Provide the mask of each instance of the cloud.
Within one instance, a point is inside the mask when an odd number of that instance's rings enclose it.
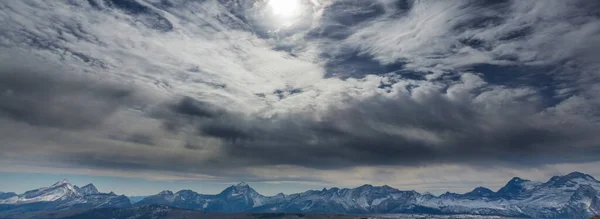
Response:
[[[516,89],[488,86],[477,75],[465,74],[459,83],[446,87],[442,84],[421,82],[409,92],[403,87],[396,87],[395,94],[385,97],[376,96],[362,100],[355,100],[332,109],[318,117],[311,116],[310,112],[274,116],[268,119],[251,117],[229,112],[207,117],[203,110],[197,110],[198,114],[185,114],[192,123],[187,124],[197,129],[199,135],[221,139],[227,156],[232,156],[227,160],[245,160],[251,164],[266,165],[294,165],[326,169],[365,165],[396,165],[411,166],[428,165],[434,163],[464,164],[493,165],[501,163],[505,165],[539,165],[560,162],[581,162],[594,161],[592,154],[598,153],[600,148],[594,142],[598,140],[591,128],[598,124],[573,118],[572,122],[554,118],[565,118],[558,110],[541,108],[535,90],[522,88]],[[191,99],[185,97],[178,105],[187,105]],[[195,106],[208,108],[212,106],[196,102]]]
[[[566,39],[590,39],[595,34],[598,20],[588,8],[597,3],[579,1],[569,4],[559,1],[552,1],[547,4],[540,2],[502,1],[466,1],[452,2],[414,1],[410,10],[391,7],[370,25],[366,25],[355,32],[344,42],[346,46],[355,48],[363,52],[374,56],[383,63],[393,63],[399,61],[408,61],[410,67],[419,68],[455,68],[464,65],[480,63],[507,64],[511,63],[532,64],[552,64],[566,58],[571,58],[579,46],[575,44],[551,44]]]
[[[114,83],[99,83],[95,80],[78,74],[69,74],[61,72],[57,66],[49,64],[27,64],[25,63],[41,61],[34,58],[30,59],[17,53],[13,53],[11,58],[1,60],[0,67],[0,115],[5,118],[9,118],[35,126],[44,126],[73,129],[92,128],[99,126],[102,122],[122,105],[133,104],[135,96],[132,88]]]
[[[93,169],[104,174],[156,173],[158,178],[200,178],[214,180],[248,179],[258,181],[316,181],[331,182],[336,179],[306,174],[314,170],[325,175],[340,171],[368,173],[375,178],[389,174],[382,170],[397,168],[419,172],[419,168],[471,167],[476,168],[535,168],[597,162],[600,151],[596,131],[600,126],[597,52],[600,27],[596,3],[585,1],[564,2],[560,1],[375,1],[335,0],[303,5],[304,12],[284,26],[264,11],[265,4],[222,0],[194,1],[177,0],[65,1],[56,2],[30,0],[0,2],[0,16],[8,21],[0,27],[0,44],[4,51],[0,64],[0,135],[4,136],[0,152],[1,159],[15,166],[41,166],[56,170],[69,169]],[[291,173],[267,171],[286,167]]]
[[[596,41],[600,28],[596,2],[582,1],[569,2],[557,1],[544,2],[504,1],[464,1],[448,2],[426,1],[376,1],[371,4],[383,6],[386,10],[368,15],[365,22],[355,24],[347,28],[344,37],[337,39],[319,38],[317,44],[325,57],[333,57],[329,62],[334,66],[333,73],[355,77],[361,77],[367,74],[379,74],[393,72],[400,75],[417,72],[430,78],[437,78],[443,75],[459,75],[466,71],[475,69],[488,78],[495,78],[494,83],[509,85],[515,83],[536,86],[541,84],[550,88],[546,95],[550,98],[560,98],[590,89],[589,83],[582,83],[581,77],[597,85],[597,66],[588,61],[590,50],[598,45]],[[353,1],[345,1],[339,0],[328,10],[344,12],[347,8],[356,9],[342,14],[360,15],[372,11],[367,7],[337,7],[336,5],[352,5]],[[351,67],[353,63],[361,63],[359,67],[342,72],[338,69],[346,65]],[[589,42],[586,47],[573,42]],[[327,28],[329,23],[325,23],[318,28]],[[337,33],[344,32],[333,30],[328,33]],[[352,73],[353,69],[363,70]],[[343,61],[351,55],[347,63]],[[483,65],[489,68],[478,68]]]

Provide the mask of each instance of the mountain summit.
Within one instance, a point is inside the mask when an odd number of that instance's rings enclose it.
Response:
[[[70,184],[68,180],[66,179],[62,179],[64,180],[61,180],[52,185],[51,187],[55,187],[60,186],[66,184]]]
[[[503,187],[497,191],[497,194],[502,197],[509,199],[516,198],[522,195],[528,191],[529,191],[541,183],[537,182],[533,182],[529,180],[523,179],[518,177],[514,177]]]
[[[572,172],[572,173],[562,176],[555,176],[550,179],[550,180],[546,182],[546,184],[556,186],[563,186],[568,184],[581,183],[585,183],[587,184],[592,183],[596,183],[600,182],[590,175],[579,172]]]
[[[79,188],[75,186],[76,190],[80,193],[84,195],[89,195],[98,194],[99,192],[96,187],[92,184],[91,183],[83,187]]]

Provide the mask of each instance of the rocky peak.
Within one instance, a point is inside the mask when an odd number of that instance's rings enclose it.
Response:
[[[425,192],[420,196],[423,197],[425,199],[431,199],[436,198],[438,197],[430,192]]]
[[[197,195],[199,194],[191,190],[187,189],[185,190],[181,190],[176,193],[179,194],[183,196]]]
[[[250,195],[255,195],[259,194],[246,183],[244,182],[242,182],[236,185],[232,186],[231,186],[227,188],[220,193],[222,195],[231,196]]]
[[[370,189],[374,188],[374,186],[369,184],[365,184],[357,188],[360,189]]]
[[[165,190],[161,191],[158,195],[165,196],[172,196],[173,194],[173,192],[169,190]]]
[[[364,193],[368,193],[372,192],[375,188],[375,187],[369,184],[364,184],[366,185],[363,185],[354,189],[355,192]]]
[[[443,194],[439,196],[442,198],[451,199],[455,199],[460,197],[460,195],[456,193],[453,193],[448,191]]]
[[[476,188],[470,192],[466,194],[476,194],[483,195],[491,194],[495,193],[491,190],[487,188],[483,187],[478,187]]]
[[[87,195],[98,194],[99,192],[96,187],[92,184],[91,183],[87,185],[78,189],[77,189],[79,193],[84,194],[82,195]]]
[[[506,184],[521,184],[525,182],[529,182],[530,180],[519,178],[521,177],[514,177]]]
[[[482,193],[491,193],[494,192],[489,189],[484,187],[478,187],[474,189],[473,192]]]
[[[496,195],[497,194],[502,197],[511,199],[517,197],[521,195],[525,192],[532,188],[532,185],[536,184],[528,180],[517,177],[514,177],[503,187],[497,191]]]
[[[496,194],[496,193],[489,189],[484,187],[478,187],[473,190],[462,195],[465,197],[471,199],[475,199],[483,197],[490,198],[495,196]]]
[[[286,195],[282,193],[279,193],[273,197],[281,198],[285,198],[286,196]]]
[[[51,186],[46,188],[42,188],[37,190],[38,196],[39,194],[50,193],[54,193],[51,191],[62,191],[66,194],[72,195],[76,195],[78,194],[77,187],[71,184],[66,178],[62,180],[55,183]]]
[[[62,179],[64,180],[61,180],[52,185],[51,187],[58,187],[66,184],[70,184],[68,180],[66,179]]]
[[[572,179],[579,178],[589,179],[593,179],[593,177],[587,174],[586,174],[579,172],[573,172],[568,174],[562,177],[564,178],[568,178]]]
[[[583,181],[594,182],[598,182],[595,178],[590,175],[579,172],[573,172],[563,176],[555,176],[550,179],[546,184],[547,184],[555,186],[561,186],[574,184],[574,181],[578,180]]]

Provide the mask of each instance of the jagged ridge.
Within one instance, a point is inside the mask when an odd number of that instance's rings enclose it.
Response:
[[[279,194],[271,197],[261,195],[244,183],[229,187],[217,195],[207,195],[199,194],[190,190],[183,190],[175,193],[169,192],[163,192],[140,201],[135,205],[156,204],[163,204],[182,208],[218,212],[289,212],[320,213],[372,214],[377,213],[417,213],[440,214],[469,214],[492,215],[546,218],[583,218],[600,212],[599,199],[600,183],[590,175],[575,172],[564,176],[553,177],[545,183],[532,181],[516,177],[510,180],[506,185],[495,192],[485,187],[479,187],[465,194],[447,193],[437,196],[429,194],[421,194],[415,191],[402,191],[386,186],[378,186],[366,185],[351,189],[343,189],[335,188],[309,191],[301,193],[288,195]]]
[[[393,213],[458,214],[496,215],[541,218],[583,218],[600,213],[600,182],[590,175],[576,172],[565,175],[553,177],[546,182],[536,182],[516,177],[508,181],[506,185],[495,192],[485,187],[478,187],[471,191],[463,194],[447,193],[437,196],[428,193],[422,194],[415,191],[403,191],[387,186],[379,186],[365,185],[350,189],[333,188],[320,190],[312,190],[301,193],[286,195],[281,193],[274,196],[263,196],[245,183],[230,186],[218,194],[212,195],[200,194],[190,190],[183,190],[176,192],[166,190],[152,196],[147,197],[134,205],[140,207],[156,204],[211,212],[223,212],[290,213],[380,214]],[[100,193],[92,183],[80,188],[62,180],[49,187],[28,191],[19,195],[4,192],[6,198],[0,198],[0,215],[8,215],[34,211],[44,211],[95,208],[126,208],[132,206],[126,196],[118,196],[113,193]]]

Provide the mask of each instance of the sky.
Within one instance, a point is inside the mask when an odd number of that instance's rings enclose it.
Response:
[[[291,193],[326,187],[353,187],[369,184],[440,194],[446,191],[465,192],[482,185],[496,190],[513,177],[545,181],[551,176],[577,171],[600,177],[600,74],[600,2],[584,0],[481,1],[361,0],[97,0],[78,1],[7,0],[0,3],[0,191],[24,192],[66,178],[79,185],[94,183],[100,190],[132,195],[151,195],[163,190],[191,189],[212,194],[243,180],[264,194]]]

